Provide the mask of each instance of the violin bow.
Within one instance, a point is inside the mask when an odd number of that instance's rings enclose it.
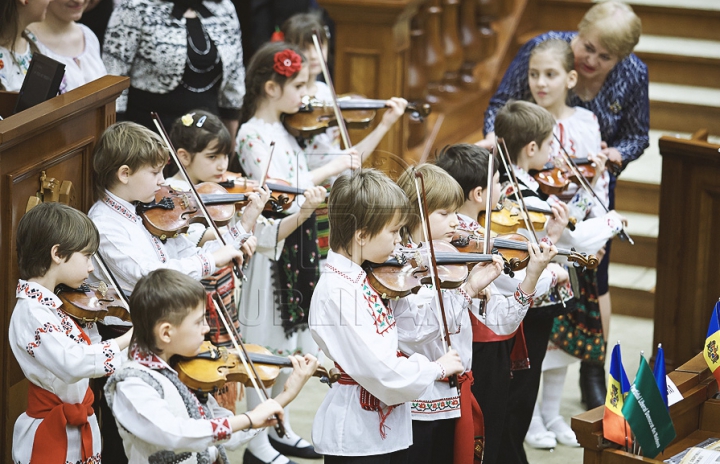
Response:
[[[438,116],[434,125],[431,133],[428,137],[425,143],[423,151],[420,159],[416,165],[420,165],[426,162],[429,157],[432,147],[438,135],[445,118],[445,114],[441,112]]]
[[[312,37],[315,48],[318,55],[322,71],[325,81],[329,88],[331,93],[333,109],[343,143],[346,149],[352,148],[352,143],[351,143],[347,127],[340,108],[335,90],[326,61],[325,60],[319,40],[318,31],[314,31]]]
[[[500,146],[497,137],[495,145],[496,145],[499,155],[499,157],[503,164],[513,188],[513,194],[523,213],[523,220],[528,230],[531,234],[535,244],[539,243],[536,233],[531,221],[529,221],[529,214],[522,194],[520,190],[519,183],[515,174],[511,161],[505,152],[504,153]],[[505,149],[507,151],[506,146]]]
[[[485,193],[485,219],[484,223],[485,233],[484,231],[485,239],[483,245],[483,254],[491,254],[490,240],[491,242],[491,232],[492,197],[494,176],[494,164],[495,148],[493,145],[493,149],[488,157],[487,182]],[[479,304],[479,314],[484,315],[487,301],[484,291],[483,295],[478,298]]]
[[[576,164],[563,145],[557,135],[553,133],[554,137],[558,144],[561,150],[561,156],[565,161],[579,181],[580,185],[583,189],[594,197],[596,201],[600,204],[607,214],[609,212],[608,208],[595,192],[589,182],[578,168]],[[632,245],[634,245],[634,240],[626,233],[624,225],[619,234],[619,237],[623,240],[627,240]]]
[[[270,399],[268,394],[264,387],[259,385],[258,382],[260,379],[258,372],[247,351],[235,326],[228,323],[230,316],[225,306],[217,292],[213,292],[212,301],[217,305],[218,310],[218,314],[240,358],[253,386],[260,396],[266,400]],[[282,422],[276,414],[274,417],[278,422],[274,427],[279,437],[284,437],[286,433]]]
[[[420,209],[420,215],[426,240],[428,241],[430,262],[430,271],[431,279],[436,290],[436,296],[440,310],[445,334],[444,341],[445,339],[446,352],[452,348],[446,313],[445,310],[437,267],[438,267],[431,234],[428,218],[427,204],[425,190],[424,177],[421,172],[414,170],[416,192]],[[458,375],[453,375],[448,377],[449,387],[458,387]]]
[[[119,299],[124,303],[127,308],[129,308],[129,302],[126,296],[116,280],[113,274],[109,270],[102,256],[99,251],[96,251],[94,255],[99,267],[107,280],[113,285],[117,292]]]
[[[214,231],[217,240],[224,245],[228,245],[227,244],[221,233],[201,199],[183,164],[181,163],[165,129],[157,113],[151,111],[151,116],[160,136],[168,149],[171,157],[177,166],[184,179],[190,187],[190,191],[194,198],[201,212],[205,218],[208,224]],[[237,278],[246,279],[238,262],[233,258],[233,269]]]

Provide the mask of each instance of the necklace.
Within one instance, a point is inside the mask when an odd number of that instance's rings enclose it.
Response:
[[[201,51],[196,47],[192,40],[191,34],[188,30],[187,34],[187,38],[188,44],[195,53],[202,56],[206,55],[209,53],[212,44],[206,31],[201,22],[198,18],[198,23],[200,24],[200,28],[203,34],[205,50]]]

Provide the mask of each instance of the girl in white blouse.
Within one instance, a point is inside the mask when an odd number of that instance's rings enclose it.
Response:
[[[32,24],[29,28],[45,48],[44,53],[65,65],[65,79],[61,88],[61,94],[99,78],[107,74],[106,70],[100,55],[100,48],[98,40],[94,33],[85,25],[77,23],[84,11],[87,3],[80,0],[53,0],[48,7],[44,21]]]

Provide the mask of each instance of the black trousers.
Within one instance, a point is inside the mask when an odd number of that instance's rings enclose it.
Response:
[[[515,341],[514,337],[507,340],[492,342],[473,342],[473,350],[472,369],[474,380],[472,391],[483,413],[484,418],[485,434],[484,464],[502,464],[499,458],[503,432],[506,420],[509,397],[511,374],[511,354]]]
[[[413,445],[408,449],[409,455],[409,462],[413,464],[420,463],[434,464],[444,462],[453,463],[454,438],[456,419],[442,419],[444,420],[424,421],[412,420],[413,434]]]
[[[544,313],[532,316],[533,308],[529,312],[524,322],[524,331],[530,362],[530,369],[514,371],[509,390],[509,401],[506,420],[501,445],[499,462],[505,464],[527,464],[528,462],[523,445],[525,436],[530,424],[539,388],[541,375],[541,368],[546,352],[547,346],[555,315]]]
[[[324,455],[324,463],[327,464],[404,464],[410,464],[408,449],[386,454],[365,456],[342,456]]]

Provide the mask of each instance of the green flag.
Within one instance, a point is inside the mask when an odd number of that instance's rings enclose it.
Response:
[[[642,447],[643,455],[649,458],[653,458],[666,448],[676,435],[672,421],[667,408],[658,389],[654,376],[644,357],[641,355],[640,365],[635,380],[625,401],[622,412],[636,438],[637,443]]]

